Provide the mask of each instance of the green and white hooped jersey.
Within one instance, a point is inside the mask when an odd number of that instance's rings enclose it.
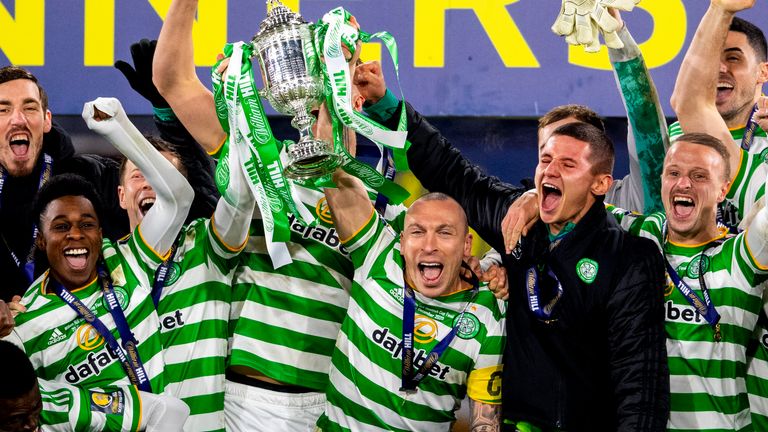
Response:
[[[190,415],[185,424],[184,431],[201,431],[224,430],[224,374],[226,365],[232,278],[236,267],[239,250],[233,250],[219,239],[210,219],[197,219],[184,228],[166,278],[157,309],[160,322],[160,333],[164,349],[166,393],[181,399],[190,407]]]
[[[504,324],[505,303],[499,300],[484,286],[470,305],[470,289],[437,298],[428,298],[416,292],[416,312],[414,334],[415,367],[420,366],[434,346],[447,335],[454,325],[458,325],[457,335],[420,384],[416,393],[407,396],[400,391],[401,377],[404,264],[399,249],[399,236],[379,218],[373,215],[360,232],[345,242],[356,269],[349,306],[333,355],[325,412],[317,424],[325,432],[347,430],[370,431],[446,431],[455,419],[454,411],[466,395],[479,402],[493,404],[501,403],[502,354],[506,340]],[[455,323],[465,306],[466,310],[461,323]]]
[[[55,294],[45,292],[50,277],[47,271],[31,285],[22,300],[28,311],[16,316],[16,325],[8,340],[21,346],[29,357],[39,378],[68,383],[86,389],[99,389],[131,385],[117,355],[108,348],[104,338],[69,306]],[[141,235],[133,235],[116,245],[106,238],[102,245],[102,253],[112,278],[114,290],[126,317],[128,324],[138,343],[138,351],[154,392],[160,393],[164,390],[162,347],[160,338],[158,317],[150,295],[148,275],[159,258],[147,245],[140,240]],[[101,320],[119,342],[121,341],[113,319],[106,307],[100,284],[97,277],[85,286],[70,292],[77,297]]]
[[[230,327],[231,335],[230,366],[244,366],[252,368],[278,381],[323,392],[327,388],[331,356],[348,303],[353,269],[346,247],[341,243],[334,227],[324,194],[320,190],[296,186],[298,197],[317,219],[316,226],[307,226],[290,214],[291,241],[287,244],[293,263],[275,270],[268,255],[261,219],[252,223],[250,236],[234,279]],[[401,206],[387,206],[385,218],[401,226],[405,208]]]
[[[141,419],[141,400],[137,387],[129,386],[103,391],[86,390],[67,384],[43,380],[39,380],[39,386],[43,408],[41,414],[42,432],[101,431],[115,432],[126,431],[139,431]]]
[[[746,241],[746,234],[742,233],[718,244],[716,240],[724,237],[726,233],[706,244],[694,246],[684,246],[665,241],[662,231],[667,219],[662,212],[644,216],[607,206],[621,225],[632,234],[653,240],[664,253],[669,263],[698,296],[702,296],[698,277],[701,266],[712,303],[720,315],[721,341],[715,342],[713,329],[669,280],[665,293],[665,313],[671,392],[669,430],[732,431],[752,430],[745,383],[746,371],[746,350],[762,308],[762,296],[768,274],[768,268],[761,267],[752,254]]]
[[[753,205],[765,195],[765,181],[768,176],[768,164],[766,164],[766,157],[768,154],[768,148],[763,153],[748,153],[742,150],[738,171],[733,178],[732,183],[726,196],[726,200],[736,207],[739,220],[743,219]]]
[[[748,351],[746,386],[748,394],[752,421],[753,425],[755,431],[768,431],[768,328],[764,325],[758,325],[753,342],[755,344],[754,348],[754,352]]]

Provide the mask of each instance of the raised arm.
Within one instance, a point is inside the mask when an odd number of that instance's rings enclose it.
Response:
[[[184,222],[194,197],[194,192],[184,176],[164,157],[152,146],[128,119],[119,101],[114,98],[100,98],[85,104],[82,115],[89,128],[100,134],[113,144],[115,148],[138,167],[156,193],[156,202],[147,213],[137,228],[144,242],[160,256],[165,256],[174,242]]]
[[[717,87],[720,70],[720,53],[726,40],[729,27],[736,12],[751,7],[755,0],[712,0],[698,27],[680,68],[671,100],[671,104],[678,117],[680,125],[684,133],[698,132],[710,134],[728,145],[733,139],[724,120],[718,111],[716,105]],[[740,153],[730,145],[731,149],[731,173],[738,173]]]
[[[486,175],[481,168],[469,161],[440,134],[440,132],[410,106],[406,104],[408,123],[408,140],[412,143],[407,154],[410,169],[426,189],[433,192],[444,192],[459,202],[466,212],[469,225],[496,250],[506,250],[502,234],[502,222],[512,204],[525,190],[500,181],[498,178]]]
[[[240,146],[235,146],[230,142],[226,156],[219,163],[227,163],[229,176],[226,190],[218,202],[212,221],[214,229],[220,240],[231,249],[236,250],[243,248],[248,237],[250,223],[255,205],[255,199],[248,184],[249,179],[246,178],[241,166],[246,156],[245,149]]]
[[[623,208],[647,214],[662,210],[660,191],[661,187],[660,181],[664,157],[669,145],[666,122],[656,89],[638,46],[617,11],[611,8],[612,13],[622,26],[617,33],[624,47],[620,49],[608,49],[618,87],[627,113],[628,129],[627,141],[629,157],[629,175],[620,180],[615,181],[605,200]]]
[[[334,172],[333,180],[337,187],[324,189],[325,194],[339,238],[343,241],[352,237],[369,221],[375,209],[363,184],[360,180],[339,169]]]
[[[159,91],[169,104],[175,114],[199,144],[209,153],[214,153],[222,144],[226,135],[218,121],[212,92],[205,87],[196,74],[194,62],[193,35],[192,30],[198,4],[198,0],[173,0],[161,30],[156,49],[153,66],[153,80]]]

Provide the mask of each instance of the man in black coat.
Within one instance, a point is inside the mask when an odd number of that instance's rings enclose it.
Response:
[[[535,179],[540,220],[504,259],[510,285],[503,387],[503,415],[506,430],[629,431],[665,431],[669,407],[669,379],[664,338],[663,289],[665,281],[662,259],[652,242],[627,235],[606,212],[602,200],[612,181],[613,145],[604,133],[591,125],[578,123],[562,126],[540,147]],[[496,250],[506,250],[501,226],[511,206],[523,191],[486,175],[459,154],[438,131],[408,105],[405,105],[410,145],[407,155],[409,167],[427,190],[447,193],[465,208],[470,225]],[[369,110],[392,127],[400,112],[374,106]],[[365,82],[356,81],[366,92]]]

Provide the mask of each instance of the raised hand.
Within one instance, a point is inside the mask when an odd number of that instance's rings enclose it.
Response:
[[[521,236],[527,235],[528,231],[535,223],[539,219],[538,204],[538,194],[533,190],[524,193],[516,200],[510,206],[506,215],[502,222],[502,231],[505,247],[505,253],[510,254],[515,247]]]
[[[357,66],[353,78],[353,84],[357,86],[360,93],[368,104],[374,104],[380,100],[385,94],[387,89],[381,66],[378,61],[370,61]]]
[[[114,65],[125,77],[132,88],[146,99],[156,108],[168,108],[170,104],[161,96],[152,80],[152,75],[153,59],[157,42],[156,40],[143,39],[138,42],[131,45],[130,49],[134,67],[122,60],[117,61]]]

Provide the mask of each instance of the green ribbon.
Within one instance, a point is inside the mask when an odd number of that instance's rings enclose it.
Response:
[[[373,36],[360,32],[348,23],[350,16],[341,6],[329,12],[315,26],[315,42],[325,58],[321,65],[325,76],[325,91],[330,114],[333,122],[335,151],[343,157],[342,168],[348,173],[361,179],[366,186],[388,197],[391,203],[399,204],[409,197],[409,193],[402,187],[384,177],[373,168],[357,160],[350,155],[343,144],[340,131],[347,127],[368,138],[378,145],[391,148],[396,155],[396,168],[402,168],[405,151],[407,151],[405,110],[402,110],[397,130],[392,131],[351,108],[351,79],[347,61],[343,56],[342,43],[348,47],[355,44],[358,38],[368,42]],[[384,31],[374,34],[386,44],[397,70],[397,47],[393,37]],[[318,179],[315,184],[327,183],[327,179]]]
[[[227,44],[224,49],[224,55],[230,59],[227,78],[223,85],[220,76],[216,73],[220,60],[213,68],[212,79],[217,116],[223,128],[228,134],[228,141],[222,151],[232,151],[231,144],[240,145],[248,149],[241,168],[250,180],[249,185],[253,192],[262,215],[268,246],[272,243],[290,241],[290,233],[288,211],[298,215],[288,183],[283,174],[280,158],[279,143],[273,135],[253,81],[251,64],[250,60],[252,49],[250,45],[240,42],[236,44]],[[275,255],[270,251],[274,265],[278,266]],[[226,177],[217,175],[217,183]],[[277,261],[284,262],[287,258],[283,256]],[[233,167],[222,167],[222,171]]]

